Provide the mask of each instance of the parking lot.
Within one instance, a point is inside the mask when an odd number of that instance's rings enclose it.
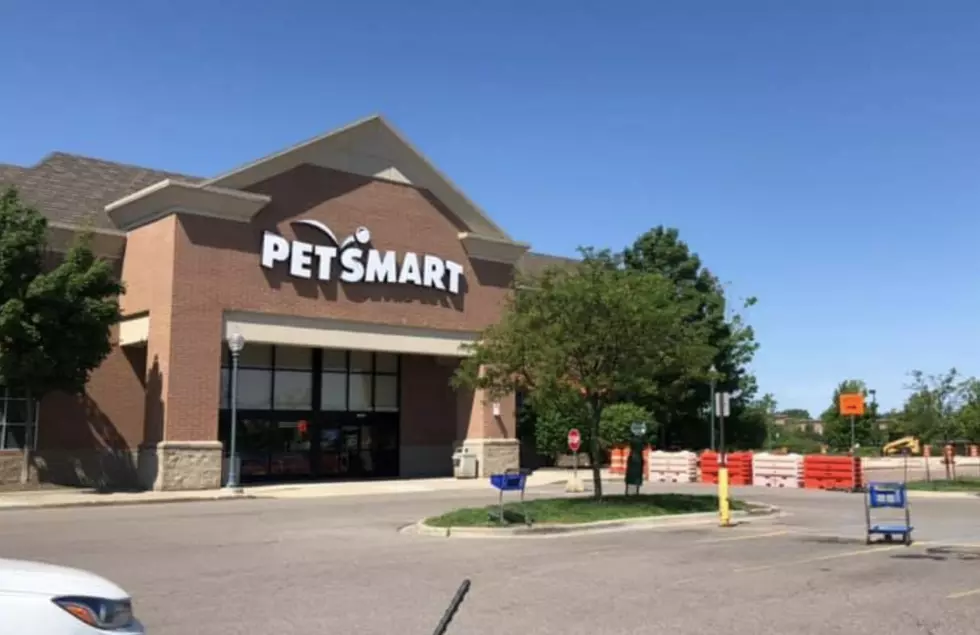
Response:
[[[44,560],[91,569],[119,582],[136,596],[138,610],[153,633],[162,635],[256,633],[431,633],[461,580],[472,579],[471,591],[448,632],[472,634],[553,633],[752,633],[974,633],[980,610],[980,499],[916,499],[912,505],[919,543],[913,546],[865,546],[863,538],[863,506],[858,495],[751,488],[736,495],[779,505],[786,514],[733,528],[697,525],[555,537],[503,538],[433,538],[397,532],[420,517],[460,506],[493,502],[493,495],[468,492],[292,500],[261,500],[0,512],[2,556]],[[537,494],[557,494],[558,488],[542,488]]]

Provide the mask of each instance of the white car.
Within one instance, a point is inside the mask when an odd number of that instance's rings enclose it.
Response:
[[[145,635],[145,630],[133,614],[131,598],[124,590],[106,579],[86,571],[36,562],[18,560],[0,559],[0,635],[92,635],[110,633],[118,635]]]

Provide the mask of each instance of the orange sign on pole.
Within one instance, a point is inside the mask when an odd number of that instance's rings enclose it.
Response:
[[[840,414],[844,416],[863,416],[865,409],[864,398],[862,394],[858,393],[841,393],[839,399],[839,406]]]

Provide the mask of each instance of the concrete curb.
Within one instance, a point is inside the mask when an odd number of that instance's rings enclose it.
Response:
[[[966,491],[958,492],[947,492],[923,490],[908,490],[910,498],[914,498],[959,499],[980,499],[980,492],[970,492]]]
[[[155,499],[91,500],[69,501],[61,501],[21,504],[6,504],[0,499],[0,512],[33,510],[40,509],[55,509],[89,507],[122,506],[153,505],[176,503],[233,501],[242,500],[250,500],[257,497],[247,494],[222,494],[211,496],[189,496]]]
[[[425,518],[400,530],[424,536],[439,537],[469,537],[492,538],[562,536],[618,530],[713,524],[718,518],[717,511],[697,513],[622,519],[567,525],[546,524],[529,526],[496,528],[490,527],[436,527],[425,524]],[[781,509],[773,505],[757,503],[748,503],[750,509],[733,512],[732,519],[746,524],[754,518],[781,514]]]

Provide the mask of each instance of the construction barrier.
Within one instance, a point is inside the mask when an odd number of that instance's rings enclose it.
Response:
[[[729,484],[735,486],[752,484],[752,476],[753,454],[749,452],[732,452],[727,454],[727,461],[729,476]],[[718,484],[718,453],[713,451],[703,451],[700,458],[700,482]]]
[[[797,488],[802,487],[803,479],[803,456],[798,454],[783,454],[759,453],[754,455],[752,463],[752,485],[781,488]]]
[[[626,470],[626,457],[629,452],[629,448],[617,447],[613,447],[610,451],[610,472],[614,474],[625,474]]]
[[[650,482],[669,483],[689,483],[697,481],[697,474],[698,458],[694,452],[686,451],[671,452],[659,451],[649,453],[649,478]]]
[[[621,446],[619,447],[613,447],[610,451],[610,473],[620,475],[625,475],[627,464],[631,451],[628,446]],[[643,471],[644,479],[649,479],[649,459],[651,452],[651,447],[647,446],[643,452]]]
[[[806,455],[803,459],[803,484],[805,488],[831,490],[842,490],[853,491],[863,487],[863,475],[860,457],[846,456],[820,455]]]

